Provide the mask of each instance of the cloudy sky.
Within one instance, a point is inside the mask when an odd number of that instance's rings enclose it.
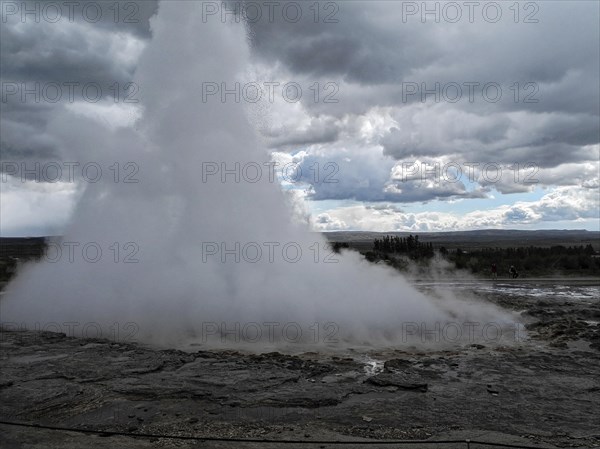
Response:
[[[253,61],[237,90],[253,124],[280,167],[291,167],[292,171],[278,171],[283,188],[309,209],[316,230],[433,231],[496,228],[519,229],[600,229],[599,178],[600,138],[600,3],[593,1],[483,2],[428,2],[392,1],[284,2],[235,3],[203,2],[204,20],[245,21]],[[136,167],[126,165],[127,161],[100,161],[93,144],[109,134],[136,127],[144,115],[135,93],[144,87],[134,83],[137,61],[152,38],[151,17],[161,8],[154,2],[80,2],[72,7],[62,2],[2,2],[0,73],[2,84],[0,139],[2,168],[0,229],[3,236],[61,234],[76,202],[100,166],[104,176],[135,176]],[[198,80],[198,89],[206,89],[206,108],[223,94],[219,80]],[[77,116],[86,121],[85,130],[64,118]],[[235,102],[235,93],[223,98]]]

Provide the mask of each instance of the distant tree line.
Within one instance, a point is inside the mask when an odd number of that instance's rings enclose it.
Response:
[[[349,249],[350,247],[350,245],[348,243],[344,242],[331,242],[330,245],[331,248],[334,252],[339,253],[340,253],[341,249]]]
[[[39,260],[43,255],[46,248],[46,239],[43,237],[21,238],[14,238],[0,237],[0,283],[8,282],[15,274],[19,265],[28,261],[35,260]]]
[[[474,273],[489,273],[492,264],[496,264],[500,277],[508,272],[509,267],[513,265],[520,271],[529,275],[539,275],[548,273],[559,272],[567,274],[598,275],[600,271],[600,259],[591,244],[565,247],[561,245],[548,247],[536,247],[532,246],[512,248],[485,248],[466,251],[459,249],[449,251],[442,247],[440,249],[440,254],[450,261],[453,261],[457,269],[467,269]]]
[[[418,235],[405,237],[387,235],[379,239],[375,239],[373,249],[376,252],[387,253],[404,254],[413,260],[426,259],[432,258],[434,255],[434,248],[432,242],[424,243],[420,241]]]
[[[500,248],[480,248],[464,250],[460,248],[450,250],[443,246],[435,249],[431,242],[422,242],[417,234],[404,237],[386,235],[374,240],[372,250],[363,253],[366,259],[372,262],[382,261],[389,265],[402,271],[409,267],[409,259],[421,265],[427,265],[436,254],[452,263],[456,269],[468,270],[475,274],[490,276],[492,264],[496,264],[498,276],[507,277],[510,266],[514,265],[519,273],[526,276],[537,276],[557,273],[575,275],[596,276],[600,275],[600,255],[596,252],[591,244],[575,246],[567,246],[557,245],[549,247],[538,247],[532,246]]]

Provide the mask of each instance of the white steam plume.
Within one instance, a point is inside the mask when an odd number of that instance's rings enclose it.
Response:
[[[336,323],[335,338],[353,344],[401,343],[404,322],[444,323],[450,321],[483,321],[497,319],[496,311],[480,306],[433,300],[415,290],[397,272],[370,264],[353,252],[337,256],[339,263],[324,263],[326,241],[293,222],[281,188],[264,176],[257,183],[222,181],[217,176],[203,183],[202,164],[206,162],[226,163],[229,167],[250,162],[261,164],[270,159],[247,120],[243,106],[232,101],[202,103],[202,81],[233,84],[249,65],[249,50],[243,25],[222,23],[217,20],[201,21],[201,2],[163,2],[151,23],[153,38],[142,55],[135,78],[144,112],[137,129],[98,130],[97,123],[69,111],[56,119],[71,147],[92,150],[95,162],[134,161],[140,168],[138,184],[116,183],[109,175],[88,186],[78,205],[62,242],[78,242],[72,263],[63,244],[63,256],[55,263],[46,261],[26,266],[9,286],[0,304],[2,323],[23,323],[27,326],[70,323],[77,333],[87,323],[98,323],[105,337],[112,326],[134,321],[139,328],[136,338],[145,342],[181,346],[203,338],[215,329],[206,323],[225,323],[229,330],[252,323],[277,329],[275,339],[284,323],[297,323],[305,335],[312,324]],[[224,242],[229,248],[255,241],[263,250],[261,259],[254,263],[204,255],[202,242]],[[81,259],[81,248],[91,241],[103,250],[103,256],[95,264]],[[290,241],[302,249],[302,256],[295,264],[282,258],[282,247]],[[122,263],[136,246],[138,263]],[[268,259],[268,242],[274,242],[274,263]],[[314,259],[316,241],[320,249],[317,263]],[[121,248],[115,262],[114,242]],[[127,241],[136,245],[125,248]]]

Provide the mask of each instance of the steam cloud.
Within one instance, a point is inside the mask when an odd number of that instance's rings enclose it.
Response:
[[[72,264],[64,254],[56,263],[45,261],[25,266],[9,287],[1,303],[2,323],[24,323],[31,329],[35,323],[100,323],[104,331],[115,323],[135,322],[139,328],[136,338],[149,343],[181,346],[199,339],[205,323],[276,323],[298,322],[304,332],[314,323],[336,322],[338,339],[349,344],[400,343],[402,323],[484,322],[507,318],[488,306],[465,303],[452,298],[432,299],[414,289],[396,271],[367,263],[358,254],[346,252],[337,257],[339,263],[324,263],[326,241],[291,219],[290,207],[280,187],[263,176],[258,183],[202,181],[201,170],[203,162],[224,162],[229,166],[270,160],[249,123],[243,106],[232,101],[202,103],[201,82],[236,83],[249,67],[249,49],[244,25],[210,20],[202,24],[200,2],[163,2],[151,23],[153,39],[143,53],[135,76],[144,113],[135,128],[99,129],[98,123],[69,110],[55,120],[65,131],[65,138],[81,159],[94,160],[107,167],[116,161],[135,161],[140,168],[139,184],[116,183],[109,175],[86,187],[62,241],[80,243],[74,252],[77,256],[86,242],[95,242],[104,252],[96,263],[83,261],[79,256]],[[202,242],[225,242],[228,247],[249,242],[276,242],[274,264],[265,255],[254,263],[216,256],[203,258]],[[304,251],[300,260],[294,263],[281,259],[281,247],[292,241]],[[137,244],[139,263],[124,263],[126,241]],[[317,264],[310,249],[317,242],[321,251]],[[111,248],[117,241],[120,251],[117,264]]]

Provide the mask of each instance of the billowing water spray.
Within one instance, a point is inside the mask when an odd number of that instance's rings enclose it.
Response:
[[[352,252],[335,256],[337,262],[329,263],[326,242],[292,221],[283,192],[265,175],[256,183],[236,182],[232,175],[223,183],[220,177],[202,178],[202,164],[265,163],[270,157],[259,144],[241,105],[234,102],[204,104],[200,84],[207,81],[232,85],[250,64],[247,39],[243,25],[201,20],[200,2],[164,2],[151,22],[153,38],[143,54],[135,76],[144,112],[135,129],[98,132],[97,124],[74,114],[63,119],[71,122],[71,145],[88,150],[97,161],[134,161],[140,169],[138,183],[117,183],[107,177],[87,187],[63,240],[74,248],[74,262],[68,257],[63,243],[63,257],[27,266],[10,286],[1,304],[2,322],[51,329],[50,322],[79,334],[110,336],[119,327],[126,334],[125,323],[134,323],[137,340],[179,346],[194,342],[220,341],[221,334],[229,334],[228,342],[252,342],[277,344],[295,342],[402,343],[415,332],[415,324],[428,323],[431,329],[439,323],[472,321],[485,322],[496,319],[496,311],[450,299],[434,301],[414,289],[394,271],[371,265]],[[98,260],[94,253],[82,260],[82,247],[91,242],[104,253]],[[223,249],[236,251],[223,260]]]

